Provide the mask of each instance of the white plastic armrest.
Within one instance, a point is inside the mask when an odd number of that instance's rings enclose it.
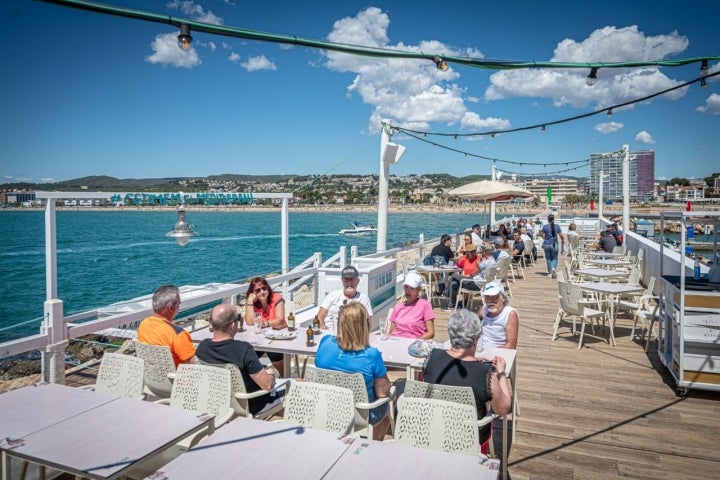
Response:
[[[95,389],[96,384],[87,384],[89,385],[85,385],[78,387],[79,389],[84,390],[94,391]]]
[[[390,401],[390,397],[382,397],[372,402],[359,402],[355,404],[355,407],[362,410],[369,410],[385,404]]]
[[[164,398],[151,402],[154,403],[159,404],[163,404],[170,405],[170,399],[168,398]]]
[[[251,393],[247,393],[239,392],[234,393],[234,397],[238,399],[244,400],[249,399],[256,398],[264,395],[270,393],[270,391],[266,390],[258,390],[256,391]]]
[[[498,417],[496,414],[492,413],[485,416],[481,419],[479,419],[477,423],[479,428],[490,423],[496,418]]]
[[[171,383],[176,379],[176,372],[169,372],[167,375]]]

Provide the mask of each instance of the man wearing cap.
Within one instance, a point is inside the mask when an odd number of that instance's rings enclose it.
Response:
[[[495,280],[485,285],[482,292],[483,298],[483,306],[478,312],[478,316],[482,317],[482,342],[484,347],[507,348],[515,349],[517,345],[517,340],[519,325],[519,316],[517,310],[510,306],[508,297],[500,281]]]
[[[504,249],[506,241],[504,237],[500,236],[493,239],[493,244],[495,245],[495,249],[492,254],[493,258],[497,261],[501,258],[509,256],[509,253]]]
[[[390,317],[390,335],[399,337],[421,339],[426,340],[434,338],[434,321],[435,317],[432,306],[428,300],[419,296],[423,283],[422,279],[416,272],[409,272],[406,276],[403,284],[404,292],[404,298],[399,302],[395,306]]]
[[[368,296],[358,291],[357,287],[360,281],[358,270],[353,266],[346,266],[341,273],[342,289],[331,292],[327,294],[321,305],[317,316],[320,323],[320,328],[324,330],[328,330],[333,333],[337,331],[336,324],[340,308],[345,305],[352,302],[361,302],[366,309],[370,321],[373,314],[370,300]]]
[[[472,236],[472,243],[476,245],[477,246],[481,246],[482,244],[482,240],[480,236],[480,225],[475,223],[472,227],[471,238]]]

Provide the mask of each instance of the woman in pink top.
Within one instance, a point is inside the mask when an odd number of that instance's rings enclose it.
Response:
[[[410,272],[405,276],[404,287],[405,298],[395,306],[390,318],[391,325],[390,330],[390,335],[407,338],[426,339],[430,339],[434,337],[434,322],[435,316],[431,305],[429,301],[423,298],[419,298],[419,293],[422,287],[422,278],[414,272]]]

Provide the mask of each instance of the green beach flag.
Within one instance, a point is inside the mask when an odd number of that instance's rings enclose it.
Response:
[[[547,203],[549,206],[552,202],[552,189],[551,187],[547,187],[546,196],[547,194]]]

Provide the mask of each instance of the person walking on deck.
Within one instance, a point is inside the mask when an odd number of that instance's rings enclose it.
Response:
[[[554,223],[554,215],[550,214],[547,218],[549,223],[543,225],[541,233],[544,240],[542,246],[545,256],[547,266],[548,274],[555,278],[557,266],[559,249],[559,244],[562,233],[562,228]]]

